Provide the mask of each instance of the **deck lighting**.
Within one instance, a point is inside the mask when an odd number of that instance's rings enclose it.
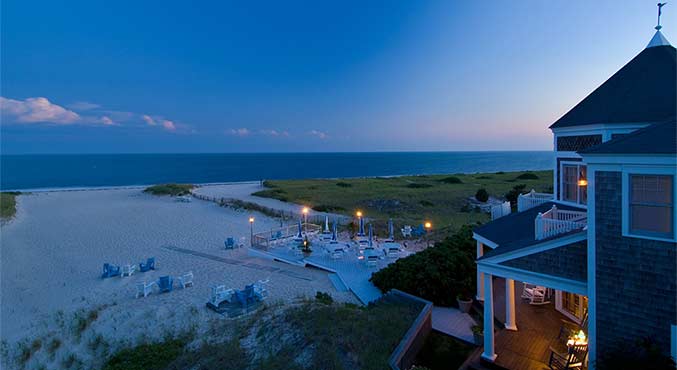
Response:
[[[588,185],[588,183],[587,179],[580,179],[578,182],[578,186],[579,186],[583,187]]]
[[[302,212],[305,215],[307,215],[309,211],[309,208],[307,207],[303,207]]]
[[[361,218],[363,214],[362,213],[361,211],[357,211],[356,214],[358,218]]]
[[[424,223],[424,228],[429,231],[432,227],[432,223],[428,221]]]

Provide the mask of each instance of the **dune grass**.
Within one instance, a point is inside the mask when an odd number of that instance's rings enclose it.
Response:
[[[16,213],[16,197],[21,193],[17,192],[4,192],[0,194],[0,218],[7,219],[12,218]]]
[[[163,195],[178,196],[190,194],[191,191],[195,186],[191,184],[181,184],[170,183],[166,184],[161,184],[150,186],[143,191],[154,195]]]
[[[417,225],[426,220],[432,221],[434,229],[456,228],[466,224],[489,221],[490,216],[484,213],[469,211],[466,206],[468,198],[473,197],[479,189],[485,189],[491,197],[502,198],[517,185],[525,185],[525,191],[533,189],[542,192],[552,192],[552,171],[528,171],[526,172],[510,172],[467,174],[415,176],[380,178],[285,180],[272,180],[264,182],[268,188],[254,194],[258,196],[267,197],[307,205],[317,210],[331,210],[336,213],[352,215],[359,209],[369,218],[376,220],[375,225],[382,233],[387,218],[391,217],[399,224]]]

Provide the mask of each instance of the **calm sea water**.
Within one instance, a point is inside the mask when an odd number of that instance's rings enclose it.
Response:
[[[237,154],[127,154],[105,155],[4,155],[0,157],[0,189],[23,189],[141,185],[170,182],[201,183],[275,179],[358,177],[418,174],[464,173],[552,169],[553,152],[419,152],[357,153],[283,153]]]

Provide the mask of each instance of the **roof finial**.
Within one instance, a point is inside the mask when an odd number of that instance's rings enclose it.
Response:
[[[667,2],[661,3],[660,2],[657,4],[658,8],[658,20],[657,25],[654,29],[659,30],[663,27],[660,25],[660,19],[662,11],[661,8],[667,4]]]

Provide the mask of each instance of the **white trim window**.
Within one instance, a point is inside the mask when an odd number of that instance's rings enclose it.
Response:
[[[629,174],[628,230],[629,234],[641,236],[648,236],[666,238],[673,238],[674,234],[674,191],[674,176],[666,175],[642,174]]]
[[[561,162],[560,191],[560,200],[567,202],[585,205],[587,204],[587,167],[586,165],[573,162]]]

